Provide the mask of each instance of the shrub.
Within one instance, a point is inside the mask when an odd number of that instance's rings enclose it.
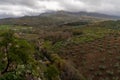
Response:
[[[46,80],[59,80],[59,76],[58,78],[59,75],[59,72],[57,68],[53,65],[50,65],[44,73],[46,78],[48,79]]]

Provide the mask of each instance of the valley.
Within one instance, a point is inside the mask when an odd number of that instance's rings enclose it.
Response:
[[[0,50],[1,48],[0,55],[0,80],[120,80],[120,76],[119,78],[120,72],[120,21],[118,20],[105,18],[101,18],[90,16],[81,16],[77,17],[78,13],[74,14],[70,13],[58,12],[60,13],[50,14],[45,14],[41,16],[28,17],[3,19],[0,20]],[[7,70],[5,72],[5,67],[9,64]],[[10,63],[9,63],[9,59],[10,59]],[[7,49],[6,47],[7,44]],[[10,56],[5,56],[8,55]]]

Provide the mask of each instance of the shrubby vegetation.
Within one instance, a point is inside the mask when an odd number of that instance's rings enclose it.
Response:
[[[120,46],[119,42],[120,40],[119,21],[106,21],[102,22],[96,22],[93,24],[88,24],[83,26],[81,25],[72,26],[52,27],[47,28],[35,27],[36,28],[30,27],[26,24],[23,25],[25,26],[11,25],[1,25],[0,28],[0,80],[106,80],[104,79],[118,80],[120,79],[117,75],[120,73],[119,69],[120,63],[119,64],[120,56],[119,58],[120,49],[119,51]]]
[[[14,78],[20,77],[20,75],[23,75],[23,78],[25,78],[24,74],[27,74],[25,70],[27,70],[29,65],[30,67],[31,65],[31,69],[33,65],[34,67],[34,62],[33,55],[34,51],[32,45],[31,47],[30,43],[25,40],[21,39],[18,38],[14,33],[15,32],[9,31],[7,32],[6,32],[2,34],[1,33],[0,49],[1,49],[0,54],[0,63],[1,67],[0,65],[1,76],[5,76],[4,78],[7,80],[11,80],[13,75],[14,76],[16,77]],[[21,71],[23,68],[24,70],[21,73]],[[30,73],[32,73],[31,70]],[[21,80],[23,80],[22,78]]]

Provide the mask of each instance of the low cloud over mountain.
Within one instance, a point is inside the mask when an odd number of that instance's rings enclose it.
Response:
[[[118,0],[0,0],[0,18],[12,17],[16,17],[28,15],[28,16],[37,15],[44,12],[49,11],[55,11],[62,10],[74,12],[84,11],[89,12],[95,12],[108,14],[113,15],[120,15],[119,12],[120,14],[120,5],[119,7],[120,1]]]

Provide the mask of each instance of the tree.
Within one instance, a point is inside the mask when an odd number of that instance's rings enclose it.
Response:
[[[33,49],[29,42],[28,42],[25,40],[19,38],[15,35],[13,31],[10,31],[6,32],[1,35],[0,42],[0,66],[2,66],[2,68],[0,68],[1,75],[4,75],[5,73],[12,72],[16,71],[18,66],[21,65],[27,65],[34,60],[33,58],[33,54],[32,54],[34,50]]]

